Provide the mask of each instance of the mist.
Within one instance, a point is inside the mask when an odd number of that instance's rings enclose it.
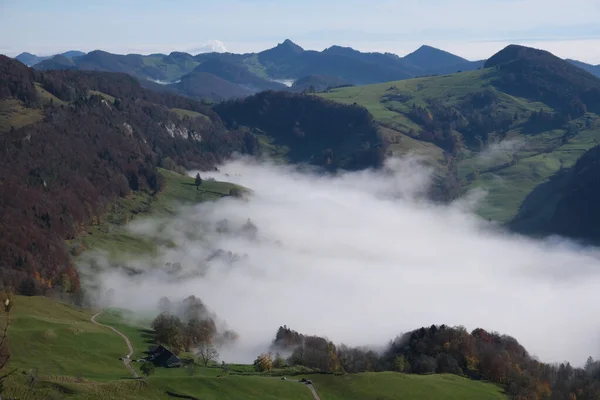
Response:
[[[432,172],[414,159],[390,159],[384,171],[347,172],[330,177],[289,167],[238,159],[220,167],[220,172],[202,173],[204,179],[210,178],[237,183],[253,190],[245,199],[230,198],[181,209],[179,214],[167,220],[140,220],[131,225],[130,230],[165,242],[157,257],[127,259],[121,268],[111,268],[102,253],[87,254],[79,267],[89,278],[91,265],[96,265],[92,281],[102,283],[98,296],[112,288],[111,304],[145,314],[156,313],[157,302],[163,295],[175,300],[194,295],[202,299],[227,327],[241,335],[236,347],[220,349],[221,359],[227,362],[250,362],[268,347],[278,327],[284,324],[299,332],[323,336],[340,345],[384,345],[398,334],[433,324],[464,325],[469,331],[477,327],[511,335],[542,361],[582,364],[588,356],[600,355],[600,272],[599,251],[559,238],[535,240],[512,234],[473,215],[481,196],[468,196],[448,205],[436,205],[424,200]]]

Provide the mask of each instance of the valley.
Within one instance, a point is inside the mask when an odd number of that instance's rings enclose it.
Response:
[[[63,54],[45,60],[27,53],[20,61],[0,56],[0,253],[1,299],[14,291],[14,307],[5,306],[8,346],[0,344],[0,361],[7,360],[10,374],[0,377],[0,396],[36,399],[312,399],[312,387],[321,399],[594,399],[598,392],[599,362],[590,357],[585,365],[542,360],[529,348],[542,333],[549,343],[557,343],[572,309],[580,306],[596,275],[578,279],[594,266],[594,248],[571,249],[575,242],[598,244],[596,203],[600,129],[600,82],[593,66],[564,60],[544,51],[512,45],[484,61],[470,61],[425,45],[404,58],[389,53],[363,53],[341,45],[314,52],[287,40],[274,48],[256,53],[117,55],[102,51]],[[129,351],[122,338],[109,325],[130,339],[136,361],[150,345],[165,345],[185,366],[166,369],[149,361],[130,364],[141,378],[133,378],[120,359]],[[318,334],[363,331],[377,340],[349,345]],[[241,353],[203,361],[199,350],[205,345],[228,353],[227,344]],[[541,266],[558,275],[573,266],[573,287],[558,286]],[[594,307],[593,297],[579,322],[586,338],[591,333]],[[555,234],[566,236],[560,247],[539,239]],[[511,335],[522,332],[529,351]],[[301,326],[302,333],[287,327],[287,319]],[[521,328],[524,315],[536,329]],[[567,344],[583,354],[577,339]],[[539,318],[550,307],[557,315]],[[458,325],[437,324],[455,318]],[[266,313],[285,319],[275,323]],[[511,258],[501,263],[498,254]]]

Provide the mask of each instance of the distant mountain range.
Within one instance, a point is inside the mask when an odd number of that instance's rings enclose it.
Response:
[[[28,66],[32,66],[37,64],[43,61],[48,60],[54,57],[58,56],[62,56],[68,59],[73,59],[71,58],[82,56],[86,54],[85,52],[72,50],[66,52],[50,56],[39,56],[26,52],[21,53],[15,58]]]
[[[242,97],[265,90],[286,90],[299,92],[307,90],[323,91],[330,87],[345,85],[360,85],[407,79],[424,76],[446,74],[483,68],[485,60],[471,61],[442,50],[425,45],[404,57],[389,53],[361,52],[348,47],[332,46],[322,51],[306,50],[287,39],[273,48],[256,53],[241,54],[225,53],[204,53],[196,55],[180,52],[144,55],[134,54],[120,55],[97,50],[87,53],[71,51],[48,57],[41,57],[28,53],[19,54],[16,59],[39,70],[63,70],[68,69],[119,72],[138,77],[144,86],[157,90],[177,93],[198,99],[221,100]],[[600,77],[600,67],[573,60],[567,60],[573,64]]]

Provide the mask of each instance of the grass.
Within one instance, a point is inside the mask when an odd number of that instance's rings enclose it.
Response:
[[[157,368],[153,376],[142,380],[133,380],[119,359],[127,351],[123,339],[111,330],[90,323],[94,311],[65,305],[48,298],[15,296],[12,323],[9,333],[9,340],[13,357],[9,367],[19,369],[5,383],[7,397],[36,399],[80,399],[101,400],[117,398],[125,400],[151,399],[171,399],[171,395],[192,396],[206,400],[264,400],[286,399],[291,400],[312,400],[312,395],[306,386],[297,382],[301,376],[312,379],[319,394],[323,400],[384,399],[505,399],[500,388],[494,385],[450,375],[417,376],[389,372],[356,374],[340,376],[312,374],[303,375],[283,381],[279,377],[258,374],[252,375],[253,367],[249,365],[230,365],[231,374],[223,375],[219,367],[197,367],[192,376],[186,368],[173,369]],[[133,323],[130,314],[108,310],[98,318],[98,322],[113,326],[128,336],[132,343],[137,357],[150,344],[144,323]],[[32,390],[28,384],[28,372],[35,368],[38,379]],[[133,363],[134,368],[139,368],[139,364]]]
[[[0,101],[0,134],[8,132],[13,128],[18,129],[28,125],[40,122],[43,118],[43,114],[41,109],[33,108],[26,108],[21,101],[14,99],[4,99]]]
[[[44,89],[40,83],[36,82],[35,81],[36,92],[37,91],[39,96],[41,97],[43,101],[47,103],[51,103],[55,105],[66,105],[69,103],[60,99],[51,93]]]
[[[146,237],[138,236],[126,229],[126,224],[135,219],[147,217],[167,217],[175,214],[181,206],[217,200],[229,194],[230,189],[239,187],[233,184],[222,182],[204,180],[199,188],[195,187],[193,178],[170,171],[161,169],[160,173],[165,179],[165,185],[164,190],[155,196],[144,192],[136,192],[112,205],[108,213],[98,219],[98,223],[90,227],[85,234],[69,243],[74,252],[86,249],[104,250],[112,259],[124,254],[138,254],[150,255],[157,251],[157,243]]]
[[[93,95],[97,95],[102,97],[108,102],[112,105],[114,103],[115,97],[105,93],[99,91],[93,90],[89,90],[88,93],[90,96]]]
[[[364,373],[341,376],[323,375],[315,375],[310,378],[313,382],[318,393],[322,399],[331,400],[362,400],[366,399],[393,400],[415,399],[424,400],[435,400],[506,399],[502,389],[493,384],[475,381],[453,375],[409,375],[391,372],[381,372],[379,373]]]
[[[155,344],[152,338],[152,331],[150,327],[151,320],[142,320],[124,310],[105,310],[97,319],[97,322],[111,326],[119,330],[129,338],[134,348],[134,352],[132,359],[142,358],[145,357],[144,352],[151,346]]]
[[[280,145],[276,145],[274,139],[266,135],[260,134],[255,134],[256,137],[260,144],[261,156],[276,162],[280,162],[284,163],[288,162],[289,147]]]
[[[163,78],[163,80],[170,82],[174,81],[180,78],[184,75],[192,71],[196,66],[200,64],[199,62],[191,60],[186,60],[183,64],[173,63],[165,63],[163,56],[159,55],[150,55],[152,56],[143,57],[142,60],[145,66],[151,66],[157,68],[166,75]]]
[[[43,297],[33,297],[15,296],[11,327],[9,331],[9,344],[12,355],[10,367],[27,370],[35,367],[39,375],[79,376],[91,379],[109,380],[127,377],[128,373],[118,358],[127,353],[127,348],[123,340],[107,328],[99,327],[90,321],[93,311],[65,305]]]
[[[182,118],[186,117],[194,119],[197,118],[201,117],[202,118],[209,119],[207,116],[201,113],[194,111],[178,108],[172,108],[169,110],[175,113]]]
[[[421,156],[432,166],[436,168],[438,176],[446,173],[442,149],[434,144],[418,140],[419,126],[408,117],[413,104],[426,107],[428,99],[435,98],[446,106],[456,106],[469,94],[489,89],[497,94],[497,109],[521,116],[514,123],[506,137],[524,145],[492,160],[475,151],[464,151],[458,164],[459,177],[463,182],[464,190],[483,189],[488,193],[477,211],[482,217],[501,222],[508,222],[515,216],[527,195],[561,169],[571,167],[583,153],[597,144],[600,139],[600,129],[594,127],[580,130],[578,134],[563,143],[564,130],[549,131],[533,135],[523,132],[524,115],[541,109],[552,111],[547,105],[501,92],[493,86],[494,72],[484,69],[448,75],[429,77],[355,87],[338,88],[319,95],[328,99],[347,104],[357,103],[368,109],[381,126],[380,133],[390,143],[389,154],[396,155],[415,154]],[[589,126],[588,121],[597,119],[598,115],[590,113],[570,123]],[[519,161],[514,165],[509,165],[514,153],[518,153]],[[412,130],[418,137],[412,138],[406,134]],[[475,180],[473,174],[474,170],[479,172]]]

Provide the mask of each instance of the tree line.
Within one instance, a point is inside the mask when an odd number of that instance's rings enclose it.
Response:
[[[347,373],[389,371],[417,374],[450,373],[474,379],[491,381],[504,387],[507,394],[513,399],[526,400],[553,399],[576,400],[600,399],[600,362],[589,357],[584,368],[575,368],[568,363],[553,364],[543,363],[532,357],[520,343],[512,337],[478,328],[470,332],[461,326],[434,325],[415,330],[399,336],[389,342],[384,351],[379,352],[366,348],[337,345],[322,337],[304,335],[285,326],[279,328],[272,343],[270,353],[261,354],[254,363],[258,371],[271,370],[276,365],[302,366],[325,373]],[[279,354],[288,354],[284,361]]]

